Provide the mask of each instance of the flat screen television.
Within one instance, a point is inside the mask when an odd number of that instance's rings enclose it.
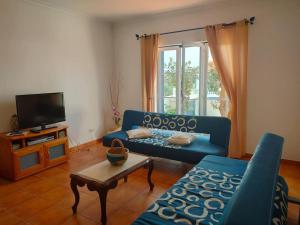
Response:
[[[36,127],[41,127],[41,129],[47,129],[46,125],[48,125],[60,122],[65,121],[65,112],[63,92],[58,93],[48,93],[38,94],[20,95],[16,95],[16,100],[17,114],[19,125],[19,129],[31,128]]]

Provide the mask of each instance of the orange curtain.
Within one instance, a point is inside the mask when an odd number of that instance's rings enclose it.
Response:
[[[224,26],[222,25],[207,26],[205,30],[212,57],[224,88],[229,99],[230,103],[228,116],[231,120],[231,135],[229,149],[229,156],[234,157],[240,157],[245,153],[246,137],[246,116],[247,94],[247,66],[248,44],[248,23],[244,20],[231,25]]]
[[[141,63],[142,85],[142,109],[145,111],[152,112],[156,111],[157,76],[157,62],[158,48],[158,44],[159,34],[150,34],[152,35],[143,36],[141,39]]]

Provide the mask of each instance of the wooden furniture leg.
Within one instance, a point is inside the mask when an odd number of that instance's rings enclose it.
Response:
[[[99,196],[100,203],[101,209],[101,221],[102,225],[106,225],[107,221],[106,206],[108,190],[113,189],[117,186],[118,182],[119,181],[115,180],[106,185],[102,185],[98,183],[94,182],[91,182],[87,184],[88,189],[91,191],[97,191]]]
[[[73,192],[74,193],[75,201],[74,205],[72,207],[73,214],[76,214],[77,212],[77,207],[79,203],[80,197],[77,186],[81,186],[80,187],[84,186],[84,183],[81,182],[77,180],[77,177],[73,175],[71,175],[71,178],[70,185]]]
[[[99,196],[101,208],[101,221],[102,225],[106,225],[107,221],[106,206],[107,194],[108,190],[107,189],[97,190]]]
[[[150,191],[153,191],[154,185],[151,180],[151,177],[153,169],[153,161],[154,160],[150,159],[148,165],[148,173],[147,177],[148,183],[150,187]]]

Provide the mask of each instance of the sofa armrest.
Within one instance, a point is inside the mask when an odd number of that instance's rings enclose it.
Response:
[[[248,164],[247,168],[239,188],[229,202],[224,212],[223,220],[221,224],[232,225],[252,225],[256,224],[265,225],[270,225],[272,217],[272,209],[274,200],[275,190],[281,158],[283,142],[283,138],[274,134],[266,133],[261,139],[252,158]]]

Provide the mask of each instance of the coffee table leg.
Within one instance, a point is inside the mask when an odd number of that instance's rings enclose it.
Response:
[[[87,185],[89,190],[94,191],[92,190],[96,190],[98,193],[100,201],[101,209],[101,221],[102,225],[106,225],[107,221],[106,208],[107,195],[109,190],[114,188],[117,186],[118,182],[119,181],[115,180],[113,181],[107,185],[97,186],[96,184],[94,187],[93,183],[90,183]]]
[[[75,179],[71,179],[70,185],[75,197],[75,202],[73,206],[72,207],[73,214],[76,214],[77,212],[77,207],[79,203],[80,198],[77,186],[77,183]]]
[[[101,208],[101,221],[102,225],[106,225],[107,220],[106,209],[106,204],[107,194],[108,190],[106,189],[102,189],[97,191],[99,195],[100,202]]]
[[[148,164],[148,174],[147,178],[149,186],[150,186],[150,191],[152,191],[154,187],[154,185],[151,180],[151,176],[153,169],[153,161],[151,158]]]

